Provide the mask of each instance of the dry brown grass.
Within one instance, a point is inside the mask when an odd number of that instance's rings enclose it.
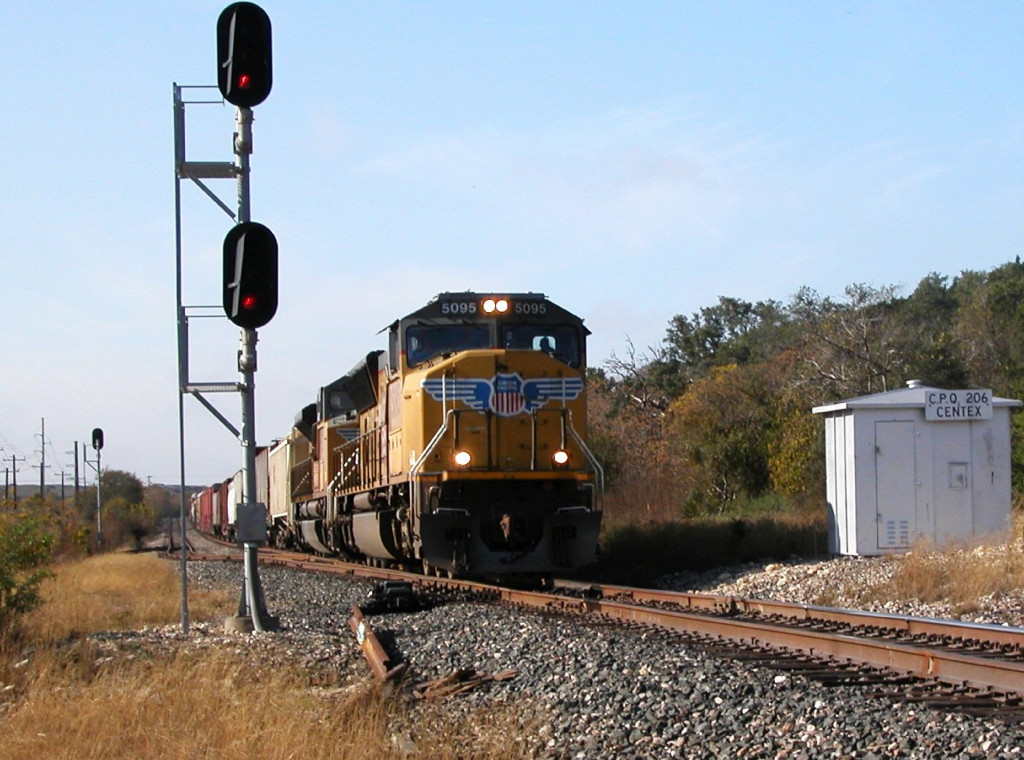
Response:
[[[134,630],[146,626],[175,624],[180,621],[180,577],[177,564],[150,554],[110,553],[62,564],[54,568],[55,576],[43,587],[44,605],[25,618],[23,626],[26,636],[34,641],[52,641],[95,631]],[[207,592],[189,588],[189,613],[191,619],[206,620],[229,614],[233,597],[227,591]]]
[[[893,566],[892,583],[887,587],[874,590],[873,596],[877,599],[917,599],[925,603],[946,602],[956,615],[971,612],[979,608],[978,601],[984,597],[1015,593],[1024,588],[1024,545],[1019,538],[977,546],[957,545],[939,550],[929,545],[921,545],[906,554],[894,556],[888,560]],[[1019,525],[1012,535],[1021,536]]]
[[[41,757],[86,760],[189,758],[236,760],[396,760],[400,758],[434,758],[438,760],[472,757],[511,760],[529,755],[513,741],[503,741],[499,733],[519,732],[507,713],[500,714],[494,723],[478,720],[457,727],[437,713],[426,728],[412,732],[404,697],[367,682],[348,690],[311,688],[301,669],[265,671],[254,667],[225,652],[180,654],[172,659],[102,665],[95,673],[63,670],[42,674],[33,695],[14,709],[2,723],[5,738],[0,748],[0,757],[11,760],[35,760]],[[473,732],[473,726],[487,726],[484,733]]]
[[[364,738],[383,735],[379,728],[385,719],[384,699],[369,691],[350,696],[318,693],[288,672],[259,672],[226,652],[204,652],[151,660],[98,664],[85,668],[70,668],[55,659],[39,672],[29,697],[12,710],[4,722],[5,739],[0,756],[14,760],[44,757],[75,758],[288,758],[301,746],[301,757],[373,757],[351,753],[339,739],[338,728],[358,729]]]
[[[410,708],[405,692],[384,690],[369,679],[347,689],[312,686],[311,682],[332,683],[331,674],[315,674],[298,664],[274,667],[232,649],[193,648],[164,638],[165,646],[124,650],[113,656],[87,635],[94,632],[178,623],[179,617],[177,567],[151,556],[122,554],[97,557],[57,568],[57,578],[46,588],[46,604],[27,620],[20,641],[0,644],[0,760],[46,757],[91,760],[170,758],[283,760],[287,758],[361,760],[486,758],[490,760],[512,760],[530,756],[522,738],[536,732],[520,714],[501,708],[455,722],[443,704]],[[207,594],[193,591],[189,596],[192,619],[223,617],[232,611],[233,593]]]

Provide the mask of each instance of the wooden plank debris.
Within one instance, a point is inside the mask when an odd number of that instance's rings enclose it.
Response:
[[[423,699],[436,699],[461,693],[474,689],[483,684],[494,681],[504,681],[513,679],[520,674],[515,670],[507,670],[493,674],[489,674],[471,669],[458,669],[447,676],[415,685],[412,690],[415,697]]]

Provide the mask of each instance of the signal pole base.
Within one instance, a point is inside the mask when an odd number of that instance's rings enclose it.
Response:
[[[240,594],[237,615],[225,619],[225,630],[247,633],[255,631],[264,632],[280,631],[280,621],[278,617],[270,615],[267,610],[258,570],[257,547],[252,543],[244,543],[244,563],[245,575]]]
[[[224,631],[228,633],[240,633],[247,634],[255,631],[255,624],[253,618],[248,615],[237,615],[224,618]],[[260,619],[261,626],[264,632],[275,632],[280,630],[280,622],[278,617],[266,615],[262,615]]]
[[[255,629],[253,621],[250,616],[231,616],[224,619],[224,631],[228,633],[252,633]]]

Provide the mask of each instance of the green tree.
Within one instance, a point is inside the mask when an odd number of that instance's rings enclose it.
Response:
[[[706,376],[712,367],[749,364],[762,362],[787,347],[792,340],[793,334],[790,316],[780,303],[771,300],[755,303],[728,297],[720,297],[716,305],[704,308],[688,317],[677,315],[671,319],[666,336],[666,360],[676,366],[688,380]]]
[[[122,546],[130,540],[136,550],[141,548],[143,539],[157,530],[159,518],[155,510],[141,502],[130,503],[121,496],[116,496],[112,499],[104,502],[104,539],[110,547]]]
[[[811,412],[813,404],[800,387],[791,385],[784,388],[772,397],[770,414],[771,424],[767,445],[768,464],[770,487],[772,491],[792,497],[822,493],[825,479],[823,425],[822,420]]]
[[[136,475],[124,471],[107,469],[102,472],[101,480],[102,497],[104,501],[108,499],[121,498],[131,504],[144,503],[145,490],[141,481]]]
[[[673,439],[684,462],[693,469],[695,487],[688,501],[689,510],[710,510],[721,512],[726,510],[730,502],[742,496],[759,496],[769,485],[768,444],[770,424],[770,394],[760,367],[731,365],[716,368],[706,377],[693,383],[689,391],[672,406]]]
[[[103,511],[103,521],[104,547],[117,548],[130,538],[138,542],[136,534],[147,521],[155,523],[155,511],[143,508],[145,501],[145,489],[140,479],[132,473],[118,470],[104,470],[101,475],[101,489],[100,494]],[[97,498],[95,485],[83,491],[84,495],[81,508],[83,517],[95,527]]]
[[[899,350],[905,358],[907,379],[916,378],[936,387],[961,388],[969,384],[967,369],[957,349],[955,328],[958,305],[953,289],[948,285],[948,278],[934,272],[922,279],[914,291],[899,307]]]
[[[955,330],[960,355],[967,369],[970,384],[979,387],[992,387],[998,394],[1020,397],[1024,394],[1024,266],[1019,259],[986,273],[964,272],[954,283],[952,290],[958,303]]]

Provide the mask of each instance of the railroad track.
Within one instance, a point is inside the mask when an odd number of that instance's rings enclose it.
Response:
[[[163,534],[162,541],[165,549],[168,554],[173,554],[180,550],[182,544],[184,544],[186,550],[190,555],[194,553],[194,549],[192,544],[188,537],[188,530],[183,534],[180,528],[180,518],[165,518],[161,521]]]
[[[326,572],[378,579],[407,581],[423,592],[459,593],[557,614],[571,615],[664,632],[719,656],[755,662],[835,686],[871,686],[876,696],[996,717],[1018,724],[1024,717],[1024,629],[748,599],[584,583],[556,583],[554,591],[523,590],[465,580],[436,578],[272,549],[262,549],[259,561],[315,572]]]

